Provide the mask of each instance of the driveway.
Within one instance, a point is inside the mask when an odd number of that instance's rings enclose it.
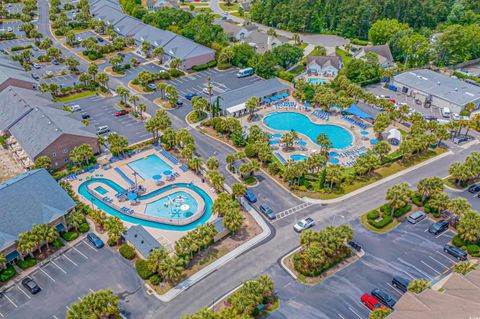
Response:
[[[133,266],[113,250],[107,247],[97,249],[84,239],[61,255],[53,259],[30,275],[43,290],[37,294],[32,296],[20,283],[9,288],[0,299],[0,318],[65,318],[69,305],[90,292],[102,289],[110,288],[120,296],[119,305],[129,313],[131,318],[143,318],[154,307],[156,300],[146,295],[143,283],[139,278]]]
[[[368,318],[370,312],[360,301],[361,295],[377,288],[386,291],[397,301],[403,294],[391,285],[392,276],[401,276],[408,280],[419,279],[431,280],[438,277],[456,262],[453,257],[443,252],[442,247],[449,242],[453,234],[449,231],[436,236],[429,233],[428,228],[432,222],[426,219],[415,225],[405,222],[401,224],[387,234],[381,235],[373,233],[364,228],[357,219],[352,225],[355,232],[354,241],[358,242],[365,250],[365,255],[356,262],[345,268],[316,286],[306,286],[295,281],[277,264],[273,265],[269,271],[275,283],[281,303],[280,308],[269,317],[277,319],[312,318],[337,318],[341,319],[354,318]],[[342,218],[337,218],[335,224],[339,224]]]

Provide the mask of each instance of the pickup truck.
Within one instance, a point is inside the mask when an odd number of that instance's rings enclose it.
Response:
[[[295,231],[299,233],[302,232],[302,231],[312,227],[315,225],[315,221],[311,218],[305,218],[307,219],[302,219],[297,222],[293,227]]]

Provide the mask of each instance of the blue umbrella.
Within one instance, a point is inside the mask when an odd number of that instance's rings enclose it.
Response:
[[[127,199],[130,200],[136,200],[138,197],[137,193],[135,193],[131,192],[133,193],[128,193],[127,195]]]
[[[276,133],[272,135],[274,138],[281,138],[282,136],[282,134],[278,133]]]
[[[308,107],[312,105],[308,102],[306,102],[305,101],[304,106]]]
[[[270,145],[274,145],[280,143],[276,140],[270,140]]]
[[[279,99],[275,96],[273,96],[269,98],[271,99],[269,100],[273,101],[277,101]]]
[[[303,146],[305,146],[307,143],[304,141],[302,140],[300,141],[296,144]]]
[[[265,98],[262,100],[266,103],[270,102],[271,100],[269,98]]]
[[[339,159],[335,158],[331,158],[330,157],[329,162],[333,164],[338,164],[339,163]]]
[[[370,143],[374,145],[377,144],[378,144],[379,141],[376,139],[372,139],[371,138]]]
[[[166,170],[162,173],[165,175],[171,175],[172,173],[172,171],[170,170]]]
[[[284,93],[280,95],[283,97],[287,97],[290,95],[288,93]]]
[[[329,152],[329,155],[335,157],[335,156],[339,156],[340,155],[336,152],[333,151]]]
[[[151,177],[155,180],[160,180],[162,176],[158,174],[156,175],[154,175]]]
[[[361,131],[360,134],[363,135],[367,135],[370,133],[367,131]]]

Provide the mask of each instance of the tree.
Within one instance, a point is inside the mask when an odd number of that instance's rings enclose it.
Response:
[[[422,197],[422,202],[423,202],[428,198],[434,194],[436,193],[440,193],[444,191],[444,187],[443,180],[436,176],[432,176],[434,177],[429,177],[421,179],[417,185],[417,190],[421,193]]]
[[[143,54],[144,56],[148,58],[150,56],[151,44],[146,40],[145,40],[141,43],[141,48],[140,50]]]
[[[252,67],[256,70],[256,74],[266,79],[269,79],[275,77],[276,71],[277,62],[276,58],[271,51],[267,51],[262,55],[257,56],[248,62],[251,63]]]
[[[438,192],[440,193],[434,193],[429,200],[428,203],[429,206],[440,211],[444,210],[448,205],[449,201],[449,197],[446,193],[442,192]]]
[[[254,113],[260,102],[260,100],[258,97],[252,96],[254,97],[250,97],[245,103],[245,105],[247,109],[249,112],[249,119],[251,120],[253,117]]]
[[[219,62],[222,63],[226,64],[230,64],[234,56],[233,48],[230,46],[228,46],[223,48],[219,55]]]
[[[108,135],[106,140],[109,144],[109,148],[113,155],[125,154],[125,151],[128,147],[129,143],[127,138],[123,136],[116,133],[113,133]]]
[[[333,188],[334,185],[338,184],[342,181],[344,172],[343,168],[339,165],[331,165],[326,167],[325,172],[326,170],[325,181],[330,182],[330,188]]]
[[[397,32],[408,29],[408,25],[403,23],[398,22],[398,20],[394,19],[379,19],[371,26],[368,32],[368,37],[371,42],[376,45],[379,44],[384,44],[388,42]]]
[[[462,216],[463,213],[468,211],[471,210],[471,205],[469,201],[465,198],[461,197],[457,197],[449,201],[447,205],[447,209],[453,214],[459,217]]]
[[[281,140],[281,141],[284,145],[284,146],[287,151],[292,148],[294,144],[298,139],[298,133],[295,132],[295,131],[291,131],[282,135]]]
[[[2,253],[0,253],[0,269],[4,269],[5,268],[6,260],[7,262],[6,256]]]
[[[121,103],[126,104],[129,94],[130,96],[130,91],[126,88],[124,86],[120,85],[115,90],[115,91],[121,98]]]
[[[196,96],[192,99],[192,106],[193,110],[197,113],[197,118],[201,119],[203,112],[207,109],[208,105],[208,101],[204,98]]]
[[[147,259],[147,266],[149,270],[156,273],[160,273],[162,268],[161,269],[162,262],[166,255],[165,249],[161,249],[155,248],[148,254]]]
[[[175,255],[171,256],[170,255],[166,255],[161,262],[160,266],[161,270],[161,274],[164,275],[162,276],[172,283],[177,281],[179,279],[183,272],[184,268],[184,260],[181,258]]]
[[[153,51],[153,55],[158,58],[158,63],[161,64],[163,59],[163,55],[164,51],[163,47],[156,47]]]
[[[195,156],[191,158],[188,163],[188,167],[193,170],[196,174],[199,174],[201,171],[203,164],[202,158]]]
[[[41,242],[45,242],[46,246],[46,249],[49,250],[49,244],[53,242],[53,241],[59,237],[58,233],[54,226],[46,224],[38,224],[40,225],[35,225],[32,227],[32,231],[37,237]]]
[[[118,308],[118,296],[113,293],[111,289],[106,289],[89,293],[78,302],[70,305],[66,317],[68,319],[98,318],[117,318],[121,316]]]
[[[392,311],[391,309],[385,308],[381,307],[383,308],[379,308],[375,309],[370,313],[369,318],[370,319],[382,319],[387,317]]]
[[[209,157],[206,162],[206,165],[209,170],[216,170],[218,169],[220,164],[217,158],[212,156],[213,157]]]
[[[171,69],[177,69],[181,66],[182,62],[180,59],[176,58],[176,59],[171,60],[170,65],[169,65]]]
[[[66,58],[65,63],[68,67],[71,72],[74,72],[78,70],[78,67],[80,64],[78,60],[72,56],[68,56],[70,57]]]
[[[472,210],[469,210],[464,212],[462,217],[459,222],[457,226],[457,230],[459,235],[463,240],[474,243],[480,239],[480,215],[476,212]]]
[[[96,78],[99,83],[104,87],[107,89],[108,89],[108,86],[109,78],[108,74],[104,73],[105,72],[100,72],[99,74],[98,72],[97,78]]]
[[[326,133],[320,133],[316,138],[316,142],[321,148],[321,153],[325,155],[325,153],[326,155],[333,145],[328,136]]]
[[[239,208],[237,209],[229,210],[223,217],[223,223],[227,229],[233,232],[234,232],[239,229],[242,225],[244,220],[244,216],[241,213]]]
[[[380,138],[382,133],[384,132],[387,127],[391,124],[391,119],[388,113],[384,112],[381,112],[377,117],[375,120],[373,127],[374,130],[378,137]]]
[[[174,107],[175,106],[179,96],[175,86],[171,85],[167,85],[165,89],[166,95],[172,107]]]
[[[411,281],[409,285],[408,286],[408,291],[412,292],[416,294],[419,294],[428,288],[430,288],[428,281],[423,279],[416,279],[412,281]]]
[[[126,230],[126,229],[123,223],[118,217],[114,216],[109,216],[105,222],[104,223],[104,227],[108,234],[109,238],[110,241],[118,243],[122,235]]]
[[[79,81],[84,83],[85,87],[87,87],[92,79],[90,75],[87,73],[83,73],[85,72],[81,73],[79,77]]]
[[[393,212],[397,209],[403,208],[408,202],[410,198],[411,192],[409,185],[405,182],[397,184],[387,190],[386,199],[391,208],[391,215],[393,215]]]
[[[98,71],[98,65],[95,63],[90,63],[88,67],[88,73],[92,78],[95,82]]]
[[[128,99],[128,100],[132,105],[133,103],[133,108],[135,111],[136,113],[137,109],[137,103],[139,100],[139,99],[138,95],[131,95]]]
[[[297,63],[303,56],[303,49],[297,46],[291,44],[285,43],[272,49],[272,53],[278,64],[286,70],[291,66]]]
[[[17,243],[17,250],[22,254],[22,258],[24,257],[23,256],[31,254],[35,249],[36,248],[36,244],[35,240],[32,236],[31,232],[26,232],[18,235],[19,239]]]
[[[232,192],[233,196],[239,198],[245,194],[247,189],[245,185],[241,183],[234,183],[232,186]]]
[[[381,141],[373,147],[374,151],[379,155],[381,160],[383,161],[384,157],[391,151],[391,147],[390,144],[385,141]]]
[[[35,168],[40,168],[47,169],[47,170],[51,168],[52,164],[50,157],[43,155],[44,156],[40,156],[35,160],[34,167]]]
[[[466,275],[467,274],[471,271],[476,269],[478,265],[479,264],[473,263],[473,265],[470,261],[466,260],[468,261],[462,261],[458,263],[453,265],[453,271],[462,275]]]

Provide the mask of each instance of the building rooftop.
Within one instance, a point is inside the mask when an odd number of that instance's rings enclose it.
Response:
[[[321,66],[322,66],[322,68],[330,65],[336,68],[336,69],[340,69],[341,65],[341,61],[340,57],[336,56],[308,56],[307,65],[308,65],[315,62],[316,63]]]
[[[0,184],[0,201],[1,205],[0,214],[0,251],[8,247],[14,243],[20,233],[30,230],[33,225],[48,223],[66,214],[69,210],[73,208],[76,204],[58,184],[45,169],[38,169],[26,172]]]
[[[33,83],[37,82],[31,78],[24,70],[17,62],[12,60],[10,56],[2,54],[0,54],[0,84],[1,84],[9,79],[16,79],[25,81]]]
[[[153,249],[163,249],[159,242],[147,231],[146,231],[144,227],[140,225],[133,225],[128,230],[124,232],[123,237],[146,259]]]
[[[456,78],[449,77],[427,69],[419,69],[421,70],[408,71],[395,76],[394,78],[395,82],[399,83],[412,88],[443,99],[457,105],[463,106],[468,103],[476,101],[480,99],[480,87],[475,86]]]

